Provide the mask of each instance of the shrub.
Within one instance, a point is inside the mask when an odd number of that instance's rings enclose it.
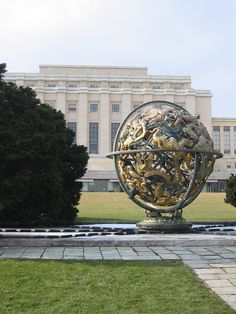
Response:
[[[87,148],[73,143],[74,133],[66,127],[64,116],[61,112],[57,111],[46,104],[41,103],[32,89],[5,82],[3,78],[5,71],[5,64],[0,64],[0,71],[0,222],[18,223],[22,225],[34,224],[39,225],[54,225],[63,222],[71,223],[77,214],[77,207],[79,200],[82,183],[77,181],[85,172],[88,159]]]
[[[225,199],[224,199],[226,203],[228,203],[236,207],[236,176],[233,174],[231,174],[229,178],[226,181],[225,189],[226,195]]]

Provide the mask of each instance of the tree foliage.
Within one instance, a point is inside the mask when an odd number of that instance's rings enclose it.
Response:
[[[47,224],[56,224],[60,222],[72,222],[78,211],[76,207],[79,201],[82,183],[77,181],[85,172],[88,159],[87,148],[73,144],[74,133],[67,129],[63,114],[50,107],[46,104],[42,104],[32,89],[5,82],[3,78],[5,70],[5,64],[0,64],[0,71],[0,221],[13,223],[42,225]]]
[[[229,178],[226,181],[225,191],[226,193],[225,202],[230,204],[236,207],[236,175],[232,174],[231,174]]]

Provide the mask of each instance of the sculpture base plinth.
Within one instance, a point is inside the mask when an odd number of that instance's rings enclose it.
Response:
[[[137,223],[137,227],[141,229],[153,231],[170,233],[175,232],[186,232],[190,231],[192,224],[185,221],[180,213],[176,215],[168,216],[161,216],[160,214],[154,213],[146,212],[147,217],[141,222]]]

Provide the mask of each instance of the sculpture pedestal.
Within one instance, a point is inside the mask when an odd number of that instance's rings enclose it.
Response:
[[[186,232],[190,231],[192,224],[185,221],[185,220],[180,212],[166,216],[164,216],[159,213],[152,211],[146,211],[146,218],[141,222],[137,223],[137,227],[141,229],[160,232]]]

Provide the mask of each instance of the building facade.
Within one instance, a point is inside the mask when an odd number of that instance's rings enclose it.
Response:
[[[206,190],[212,192],[219,192],[224,191],[225,183],[226,179],[230,176],[231,173],[236,174],[236,118],[212,118],[212,136],[214,143],[214,149],[219,152],[223,153],[223,158],[216,161],[213,174],[209,178],[207,183]]]
[[[198,90],[191,87],[191,76],[167,76],[149,75],[147,67],[120,67],[86,66],[67,66],[41,65],[38,73],[7,73],[5,79],[19,85],[28,86],[35,90],[41,101],[64,113],[68,127],[75,131],[75,143],[87,146],[90,156],[88,170],[82,180],[84,184],[84,190],[91,191],[119,191],[120,188],[112,160],[107,159],[106,155],[111,151],[117,129],[129,112],[144,102],[155,100],[163,100],[173,102],[183,107],[193,114],[200,114],[200,119],[211,134],[213,129],[213,138],[217,139],[217,127],[220,131],[220,136],[226,136],[224,127],[230,127],[230,135],[236,132],[233,125],[234,121],[228,121],[225,125],[223,120],[211,119],[211,99],[212,95],[209,90]],[[220,170],[230,161],[233,167],[234,142],[230,136],[230,153],[225,160],[216,163]],[[220,171],[215,170],[207,189],[211,190]],[[220,150],[225,148],[223,142],[220,138]]]

